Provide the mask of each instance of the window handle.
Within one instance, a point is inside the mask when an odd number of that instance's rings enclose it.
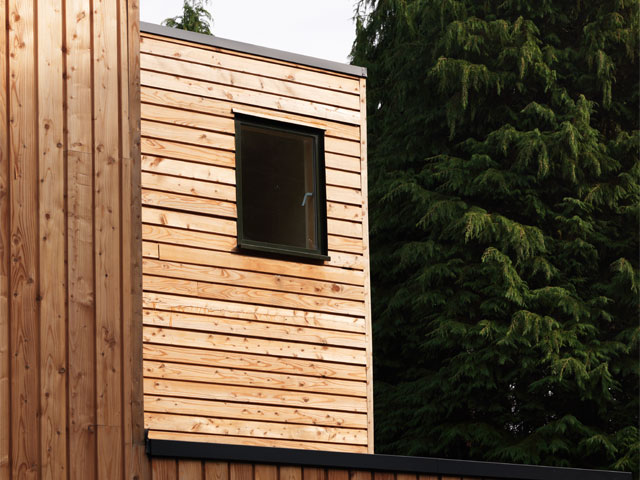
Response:
[[[301,206],[303,206],[304,207],[306,203],[307,197],[310,197],[314,194],[311,192],[306,192],[303,198]]]

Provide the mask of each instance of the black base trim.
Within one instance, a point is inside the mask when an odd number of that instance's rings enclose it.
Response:
[[[391,471],[401,473],[412,473],[483,477],[517,480],[631,480],[631,473],[620,472],[525,465],[419,457],[335,452],[281,448],[164,440],[147,438],[146,443],[147,454],[152,457],[189,458],[193,459],[290,465],[382,471]]]

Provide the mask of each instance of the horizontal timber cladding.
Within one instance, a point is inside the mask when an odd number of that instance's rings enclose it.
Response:
[[[349,452],[371,452],[373,447],[366,185],[366,136],[362,134],[365,116],[364,79],[254,55],[145,33],[141,34],[141,141],[144,400],[145,426],[155,438]],[[235,144],[235,113],[318,128],[324,132],[328,260],[322,263],[245,254],[237,250]],[[182,478],[189,472],[204,472],[205,465],[173,461],[164,465]],[[161,461],[153,470],[162,471]]]

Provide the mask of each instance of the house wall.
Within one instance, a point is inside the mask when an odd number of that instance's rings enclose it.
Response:
[[[4,0],[0,2],[0,174],[0,479],[27,478],[117,479],[143,475],[146,465],[141,405],[141,298],[139,212],[139,174],[138,13],[136,0]]]
[[[373,452],[371,353],[366,187],[365,79],[214,47],[143,33],[141,40],[142,189],[144,366],[145,424],[151,438],[357,452]],[[329,262],[321,264],[244,255],[236,250],[236,219],[234,110],[325,128]]]
[[[189,460],[180,460],[160,458],[153,458],[152,463],[152,476],[153,480],[256,480],[482,480],[478,477],[456,476],[429,474],[417,474],[360,470],[307,467],[292,465],[275,465],[229,462]]]

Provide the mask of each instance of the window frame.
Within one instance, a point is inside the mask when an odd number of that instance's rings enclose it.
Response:
[[[240,251],[265,253],[313,260],[328,261],[327,228],[326,187],[324,142],[324,130],[309,126],[235,112],[234,117],[235,139],[236,183],[237,228],[237,246]],[[315,226],[317,234],[317,248],[313,249],[248,239],[244,234],[244,219],[242,173],[242,125],[250,126],[292,134],[309,136],[313,138],[313,155],[312,162],[315,197]]]

